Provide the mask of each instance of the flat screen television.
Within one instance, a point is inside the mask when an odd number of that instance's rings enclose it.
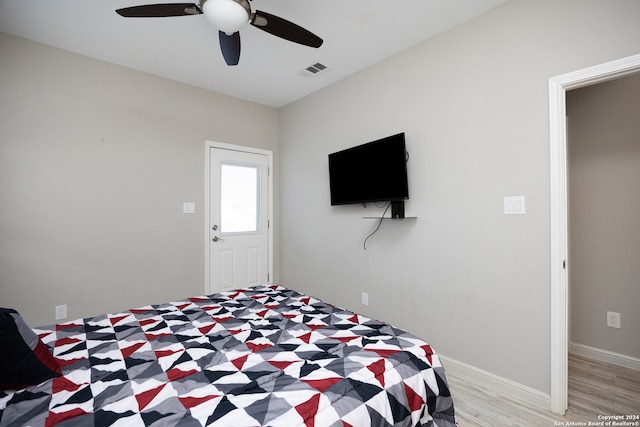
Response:
[[[329,166],[331,205],[356,204],[385,201],[402,202],[409,198],[407,171],[407,155],[404,132],[334,153],[328,155]]]

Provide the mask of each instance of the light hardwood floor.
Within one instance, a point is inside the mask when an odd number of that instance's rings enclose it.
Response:
[[[460,427],[509,427],[539,427],[589,424],[603,421],[597,415],[640,415],[640,371],[615,366],[574,355],[569,355],[569,407],[565,416],[559,416],[495,390],[447,373],[456,411],[456,417]],[[640,420],[620,420],[638,424],[628,424],[640,426]],[[570,424],[571,421],[579,424]]]

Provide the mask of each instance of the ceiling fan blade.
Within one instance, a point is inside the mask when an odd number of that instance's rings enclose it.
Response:
[[[219,38],[221,51],[227,65],[232,66],[238,65],[240,56],[240,36],[239,31],[229,35],[219,30]]]
[[[115,12],[124,17],[135,17],[139,18],[148,17],[167,17],[193,15],[203,14],[202,12],[196,4],[192,3],[168,3],[164,4],[154,4],[135,6],[119,9]]]
[[[317,48],[322,45],[323,40],[319,37],[302,27],[284,19],[262,11],[256,11],[251,20],[252,25],[262,30],[279,37],[293,42],[308,46]]]

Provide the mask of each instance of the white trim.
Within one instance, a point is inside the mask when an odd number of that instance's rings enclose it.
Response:
[[[568,346],[568,276],[563,264],[567,258],[567,246],[566,165],[566,112],[564,88],[553,79],[549,81],[550,115],[550,237],[551,275],[550,279],[551,291],[551,316],[550,345],[551,349],[550,370],[550,408],[553,413],[564,414],[568,405]]]
[[[613,352],[606,350],[597,348],[582,344],[571,342],[570,345],[570,353],[588,358],[622,367],[640,371],[640,358],[635,358],[635,357]]]
[[[211,293],[209,282],[210,278],[209,254],[210,248],[209,240],[210,218],[210,181],[209,177],[211,158],[211,148],[217,148],[263,155],[267,156],[269,172],[268,175],[268,206],[267,211],[269,227],[268,228],[268,239],[267,258],[268,276],[273,283],[274,279],[274,253],[273,230],[274,226],[273,215],[273,151],[251,147],[212,141],[205,141],[205,178],[205,225],[204,229],[205,241],[205,266],[204,289],[206,295]]]
[[[439,355],[440,360],[445,368],[445,372],[460,378],[465,378],[508,395],[546,410],[549,408],[550,396],[535,389],[499,376],[445,356]]]
[[[555,77],[549,80],[550,144],[550,213],[551,297],[550,306],[551,310],[550,381],[551,410],[558,414],[565,414],[568,402],[568,349],[569,345],[568,322],[568,273],[563,267],[563,261],[567,259],[568,247],[567,240],[568,234],[567,221],[566,110],[565,99],[566,91],[610,80],[640,71],[640,54]]]

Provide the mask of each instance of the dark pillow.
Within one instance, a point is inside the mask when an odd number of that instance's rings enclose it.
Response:
[[[27,325],[17,311],[10,309],[0,308],[0,389],[15,389],[37,384],[60,375],[60,368],[49,349]]]

